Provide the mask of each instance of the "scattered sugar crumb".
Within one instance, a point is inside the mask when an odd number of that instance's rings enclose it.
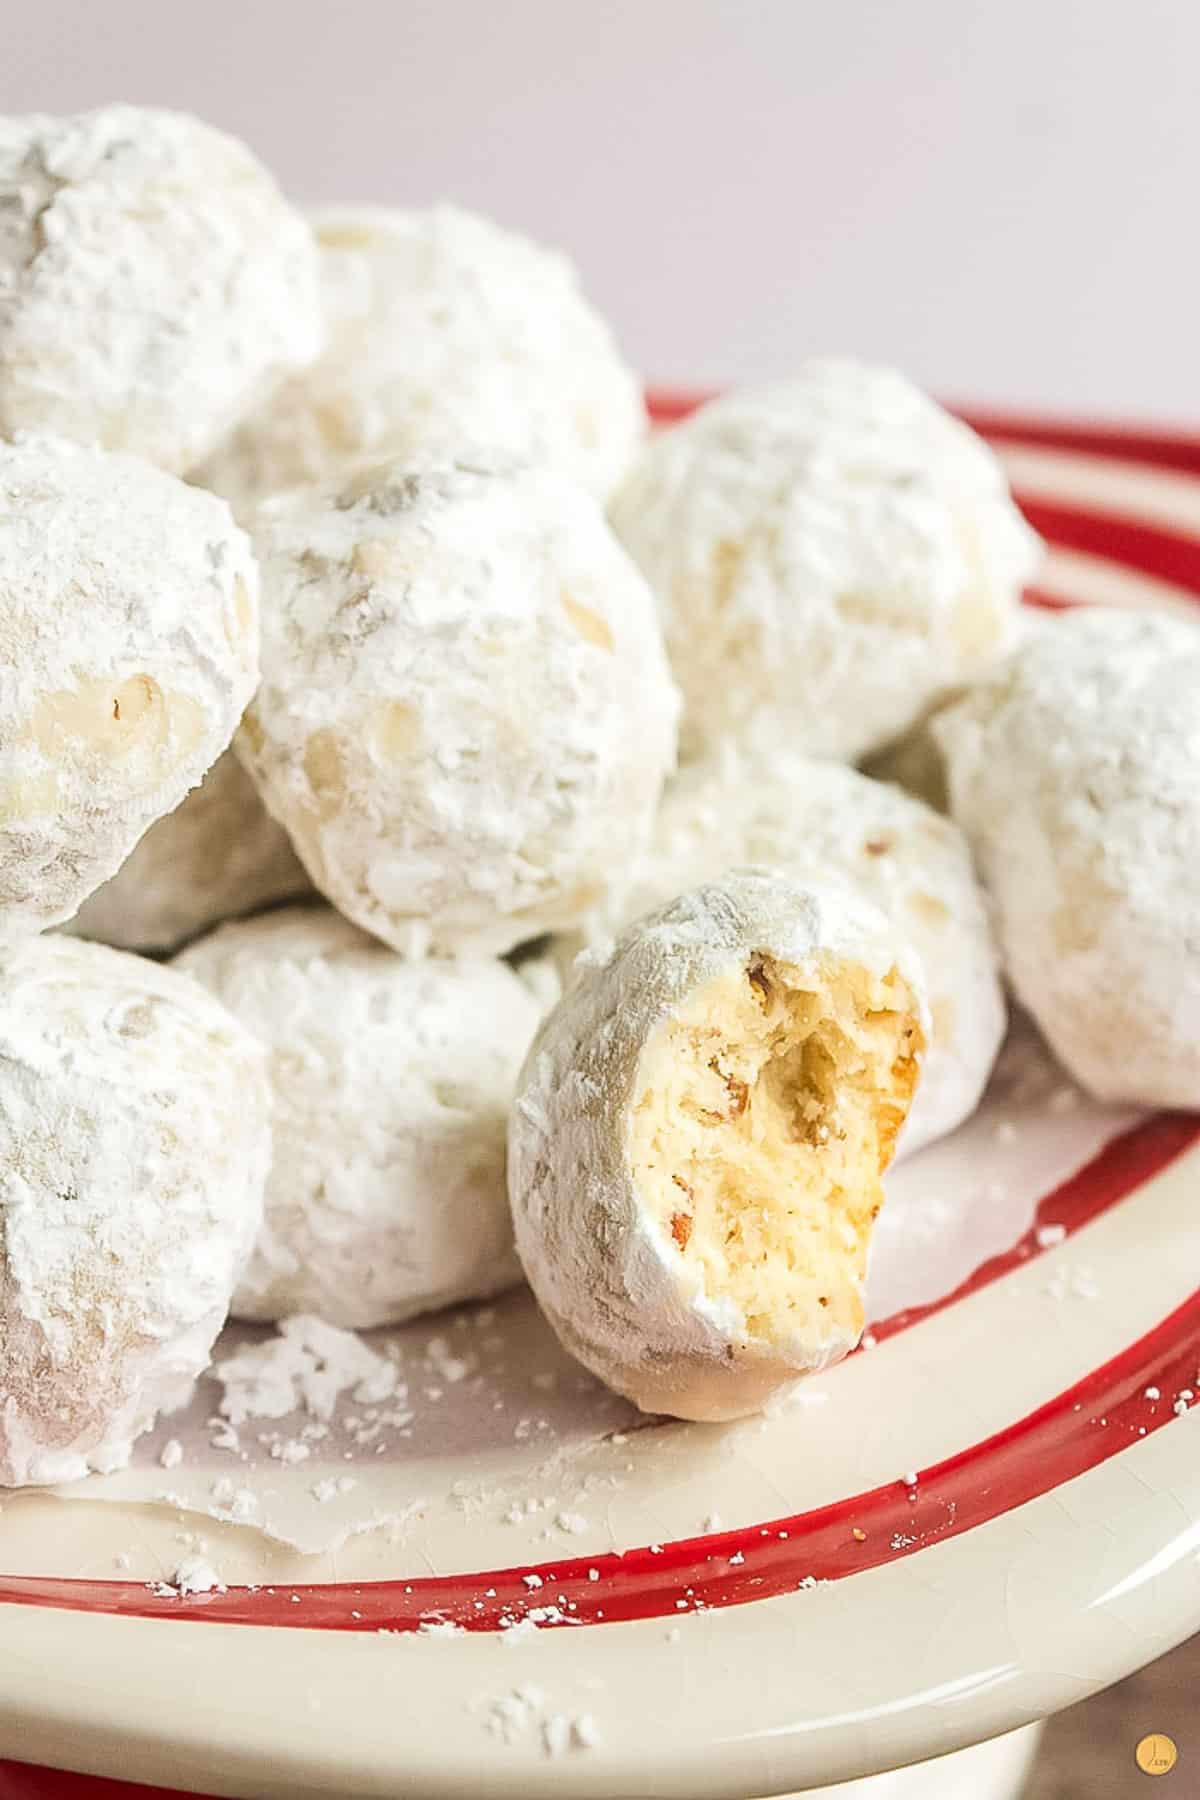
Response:
[[[548,1757],[557,1757],[565,1754],[570,1745],[572,1732],[571,1722],[565,1714],[555,1713],[547,1716],[542,1723],[542,1740],[544,1752]]]
[[[184,1447],[178,1438],[171,1438],[163,1445],[158,1458],[160,1465],[165,1469],[172,1469],[179,1466],[184,1461]]]
[[[1092,1301],[1100,1297],[1100,1289],[1093,1272],[1089,1267],[1082,1265],[1072,1271],[1059,1269],[1047,1284],[1045,1291],[1057,1301],[1070,1297]]]
[[[526,1617],[505,1626],[499,1633],[501,1643],[507,1647],[517,1647],[529,1641],[537,1635],[539,1627],[534,1619]]]
[[[1035,1236],[1038,1248],[1044,1250],[1058,1246],[1065,1241],[1067,1234],[1066,1228],[1062,1223],[1041,1225],[1037,1228]]]
[[[744,1552],[738,1551],[731,1555],[728,1560],[730,1566],[739,1566],[745,1563]]]
[[[601,1739],[593,1716],[589,1712],[572,1716],[557,1710],[548,1712],[545,1692],[533,1684],[526,1684],[494,1699],[489,1704],[486,1717],[486,1728],[506,1744],[513,1745],[536,1729],[543,1754],[549,1758],[557,1758],[571,1751],[592,1749]]]
[[[161,1597],[186,1595],[212,1592],[223,1593],[227,1590],[218,1574],[206,1560],[198,1556],[191,1556],[183,1559],[169,1581],[152,1584],[152,1590]]]
[[[861,1347],[865,1350],[872,1350],[877,1347],[878,1340],[873,1332],[867,1331],[863,1333],[860,1341]]]
[[[464,1628],[455,1621],[439,1618],[421,1620],[418,1627],[418,1633],[429,1636],[450,1637],[464,1634]]]
[[[235,1486],[229,1477],[220,1477],[210,1488],[214,1514],[229,1521],[240,1523],[250,1522],[259,1510],[259,1498],[248,1488]]]
[[[1144,1397],[1149,1401],[1158,1401],[1161,1397],[1161,1390],[1156,1386],[1149,1386],[1144,1391]]]
[[[453,1386],[473,1371],[477,1364],[473,1359],[454,1356],[446,1339],[437,1335],[427,1343],[425,1354],[432,1371],[442,1380]]]
[[[900,1479],[902,1484],[905,1488],[911,1489],[918,1486],[918,1476],[917,1472],[911,1470],[904,1473]]]
[[[297,1464],[311,1457],[311,1446],[297,1438],[288,1440],[276,1440],[270,1447],[270,1457],[289,1466]]]
[[[587,1531],[589,1527],[589,1522],[583,1515],[573,1512],[558,1512],[555,1523],[560,1530],[569,1534],[578,1535]]]
[[[324,1478],[313,1484],[310,1491],[315,1499],[322,1504],[327,1503],[337,1497],[354,1489],[357,1484],[356,1479],[347,1475]]]
[[[532,1590],[540,1589],[543,1585],[543,1579],[535,1573],[530,1572],[522,1576],[522,1580],[525,1586]]]
[[[235,1427],[252,1418],[282,1418],[301,1408],[317,1420],[330,1420],[339,1397],[349,1390],[357,1403],[379,1403],[395,1395],[399,1375],[393,1362],[371,1350],[357,1333],[338,1329],[311,1315],[297,1314],[281,1321],[275,1336],[215,1363],[211,1372],[223,1390],[218,1412]]]

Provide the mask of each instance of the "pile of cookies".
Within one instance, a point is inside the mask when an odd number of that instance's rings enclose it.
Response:
[[[641,1406],[699,1418],[735,1417],[858,1341],[867,1251],[888,1162],[954,1130],[978,1104],[1006,1026],[1002,969],[1073,1075],[1099,1094],[1178,1106],[1200,1102],[1200,815],[1200,633],[1176,619],[1083,614],[1027,629],[1019,597],[1039,554],[987,446],[897,375],[847,362],[813,361],[789,384],[720,400],[650,438],[639,386],[563,258],[460,211],[337,210],[307,221],[238,142],[181,115],[119,106],[79,117],[0,120],[0,1482],[50,1482],[121,1466],[159,1411],[185,1398],[226,1316],[274,1322],[299,1312],[362,1329],[496,1292],[525,1276],[566,1345]],[[915,767],[949,798],[949,812],[885,778]]]

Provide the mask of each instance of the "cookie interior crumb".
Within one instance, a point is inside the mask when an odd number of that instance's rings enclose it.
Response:
[[[761,954],[700,988],[648,1041],[640,1061],[630,1133],[630,1164],[647,1204],[710,1301],[729,1300],[740,1310],[749,1336],[774,1344],[803,1332],[862,1331],[862,1285],[871,1230],[883,1200],[882,1179],[917,1080],[923,1038],[913,1018],[909,989],[894,969],[882,978],[861,966],[826,958],[816,974]]]

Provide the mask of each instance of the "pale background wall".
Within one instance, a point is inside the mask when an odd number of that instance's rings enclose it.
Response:
[[[0,110],[70,110],[118,97],[187,107],[246,136],[298,196],[419,203],[452,196],[571,249],[638,365],[663,380],[709,382],[780,375],[813,348],[891,358],[946,395],[1103,413],[1130,412],[1200,422],[1200,7],[1191,0],[452,0],[240,0],[4,0]]]

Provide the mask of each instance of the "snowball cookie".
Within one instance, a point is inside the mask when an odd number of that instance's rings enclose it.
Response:
[[[1200,628],[1178,617],[1090,610],[1067,613],[1024,645],[1008,664],[933,723],[946,758],[952,813],[972,839],[982,876],[995,902],[1002,950],[1013,986],[1072,1076],[1101,1099],[1185,1108],[1200,1105]]]
[[[1000,465],[982,441],[897,374],[844,361],[810,361],[793,382],[719,399],[651,441],[614,501],[613,523],[658,595],[671,662],[684,694],[683,752],[695,757],[730,733],[756,733],[813,754],[852,761],[900,734],[944,685],[962,679],[1005,650],[1015,635],[1019,593],[1037,560],[1037,542],[1010,499]]]
[[[922,1077],[899,1148],[906,1154],[951,1131],[976,1109],[1004,1036],[1006,1011],[990,921],[962,832],[916,799],[841,765],[811,761],[789,750],[753,748],[687,766],[669,785],[657,821],[654,841],[619,915],[592,922],[609,931],[738,864],[766,864],[803,879],[830,871],[882,909],[922,964],[931,1018]]]
[[[520,1279],[505,1189],[505,1132],[516,1077],[543,1010],[522,979],[500,960],[405,962],[328,909],[289,908],[223,927],[184,952],[175,965],[201,980],[269,1047],[274,1095],[274,1153],[262,1232],[233,1304],[238,1316],[267,1321],[309,1311],[340,1327],[363,1328],[400,1321],[446,1305],[494,1293]]]
[[[67,929],[75,935],[149,953],[169,952],[218,923],[311,892],[311,886],[284,830],[267,813],[251,780],[232,751],[226,751],[175,810],[152,826],[114,876],[86,900]]]
[[[649,831],[664,776],[673,764],[677,711],[652,597],[590,497],[553,472],[478,459],[417,470],[398,462],[360,471],[340,486],[296,491],[264,503],[256,533],[264,580],[263,682],[237,744],[272,813],[284,824],[316,884],[349,918],[404,952],[501,953],[523,940],[574,923],[620,880]]]
[[[915,961],[881,912],[833,880],[797,883],[771,870],[733,871],[631,926],[608,956],[582,968],[535,1040],[523,1070],[509,1135],[509,1183],[519,1255],[535,1294],[564,1345],[602,1379],[644,1409],[705,1421],[737,1417],[760,1408],[778,1388],[845,1355],[861,1336],[866,1250],[883,1197],[882,1179],[916,1084],[927,1024]]]
[[[49,935],[0,952],[0,1484],[60,1482],[125,1466],[135,1438],[152,1425],[158,1412],[183,1403],[204,1367],[261,1220],[269,1151],[269,1093],[260,1046],[208,995],[167,968],[100,946]]]
[[[371,208],[333,210],[316,217],[329,343],[319,362],[281,387],[196,476],[229,497],[240,511],[279,488],[339,479],[349,462],[411,456],[432,441],[455,453],[465,444],[487,443],[529,460],[548,460],[604,499],[624,473],[647,425],[640,383],[623,361],[607,325],[582,296],[574,268],[564,257],[470,214],[444,205],[424,213]]]
[[[0,119],[0,435],[35,429],[135,453],[178,473],[206,454],[284,373],[312,359],[322,339],[316,250],[309,225],[287,205],[271,177],[241,143],[183,114],[118,105],[63,120],[41,115]]]
[[[223,503],[134,458],[43,437],[27,437],[0,445],[0,943],[63,921],[121,864],[148,826],[178,805],[227,745],[258,678],[258,577],[250,546]]]

